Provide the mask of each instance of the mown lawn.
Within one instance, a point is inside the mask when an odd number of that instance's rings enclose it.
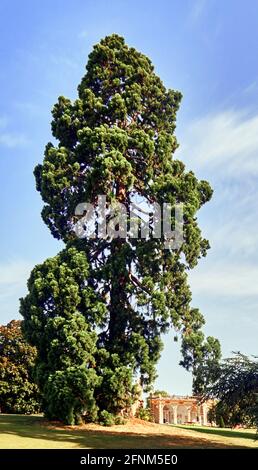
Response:
[[[238,429],[223,428],[209,427],[194,425],[195,426],[187,425],[174,425],[172,426],[178,428],[182,429],[191,430],[200,433],[209,434],[215,436],[221,436],[229,438],[246,439],[256,440],[257,438],[257,445],[258,443],[258,435],[255,431],[254,429],[246,429],[242,428]]]
[[[25,449],[36,448],[86,448],[91,449],[100,448],[104,449],[113,448],[143,448],[147,449],[154,448],[221,448],[228,447],[233,448],[258,447],[258,441],[255,441],[255,432],[251,430],[247,431],[229,430],[214,428],[206,428],[186,426],[175,426],[146,423],[139,420],[132,420],[123,426],[114,426],[106,428],[93,424],[81,426],[71,426],[51,425],[44,420],[42,416],[6,415],[2,414],[0,418],[0,448],[21,448]]]

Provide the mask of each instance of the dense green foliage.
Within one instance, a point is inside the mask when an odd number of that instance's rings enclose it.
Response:
[[[61,96],[53,109],[52,133],[59,144],[47,143],[44,161],[35,168],[36,184],[44,202],[42,216],[53,236],[64,241],[67,247],[61,254],[34,269],[28,284],[29,294],[22,302],[21,312],[25,319],[25,331],[28,339],[39,349],[38,380],[44,396],[44,407],[48,417],[57,417],[72,423],[81,414],[94,418],[95,414],[115,414],[129,406],[137,397],[136,377],[140,379],[141,385],[148,390],[156,376],[156,366],[162,347],[161,335],[173,327],[183,338],[183,364],[189,369],[193,368],[195,359],[188,350],[196,349],[199,360],[206,350],[205,339],[200,330],[205,321],[199,310],[190,308],[191,294],[187,281],[187,270],[193,268],[201,257],[206,255],[210,243],[202,237],[195,214],[211,197],[212,191],[207,181],[199,181],[191,171],[187,171],[183,163],[173,158],[173,154],[178,146],[174,131],[181,93],[166,89],[147,57],[126,45],[124,39],[114,34],[107,37],[94,47],[89,57],[85,75],[78,87],[78,98],[73,102]],[[124,204],[128,211],[131,203],[139,200],[145,203],[182,203],[184,207],[184,242],[178,250],[166,249],[163,237],[145,239],[98,237],[79,240],[73,230],[76,222],[75,209],[78,203],[90,202],[96,205],[96,197],[105,193],[108,203],[116,200]]]
[[[84,285],[88,275],[88,263],[85,253],[73,247],[65,250],[55,257],[47,260],[41,265],[35,266],[28,283],[30,295],[21,301],[21,310],[25,320],[25,331],[32,344],[36,345],[38,350],[37,369],[37,379],[44,398],[44,409],[47,417],[54,419],[61,419],[68,423],[79,422],[82,413],[89,414],[91,418],[95,417],[96,407],[93,392],[95,386],[99,384],[100,380],[95,370],[95,364],[94,353],[96,349],[97,336],[92,327],[100,323],[104,313],[104,305],[99,301],[92,288]]]
[[[196,324],[196,328],[194,328],[191,334],[183,337],[181,348],[183,358],[180,364],[184,366],[188,370],[192,369],[193,379],[193,395],[202,395],[209,384],[213,382],[216,378],[220,360],[221,358],[221,348],[218,339],[209,336],[205,339],[203,332],[198,329],[198,324]]]
[[[166,391],[162,390],[156,390],[151,394],[154,396],[159,396],[159,395],[163,397],[168,397],[169,395],[170,394]]]
[[[220,427],[223,428],[228,427],[232,428],[236,426],[244,426],[250,428],[254,426],[255,424],[253,417],[248,413],[246,411],[246,406],[244,407],[240,404],[235,404],[234,406],[230,405],[223,401],[218,401],[218,403],[213,406],[209,411],[209,419]]]
[[[154,422],[154,417],[153,417],[150,409],[147,404],[147,406],[145,407],[143,406],[138,408],[136,412],[136,418],[138,418],[142,420],[150,422]]]
[[[36,349],[28,344],[23,337],[21,330],[21,322],[14,320],[4,326],[0,326],[0,411],[6,413],[34,413],[40,411],[40,397],[39,390],[33,379],[33,371],[36,355]]]
[[[239,424],[250,426],[255,424],[258,429],[258,363],[257,358],[251,359],[243,354],[237,353],[234,357],[226,359],[218,366],[216,374],[213,375],[213,379],[210,383],[206,385],[205,391],[205,395],[213,398],[217,398],[218,402],[211,411],[213,418],[220,426],[222,422],[227,426],[233,426]],[[207,369],[210,367],[207,364]]]

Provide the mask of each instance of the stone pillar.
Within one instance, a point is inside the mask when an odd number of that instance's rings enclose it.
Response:
[[[187,410],[187,421],[190,422],[191,422],[191,407],[188,407]]]
[[[163,405],[161,401],[161,396],[159,396],[159,424],[163,424],[164,423],[163,412]]]
[[[203,413],[203,424],[204,426],[207,425],[207,408],[206,404],[204,404],[202,405]]]
[[[200,405],[197,405],[197,421],[200,426],[202,424],[201,413],[201,409]]]
[[[174,405],[173,408],[173,424],[177,424],[177,405]]]

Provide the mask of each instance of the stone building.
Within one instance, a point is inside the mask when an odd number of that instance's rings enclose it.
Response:
[[[211,425],[208,421],[208,412],[214,402],[210,400],[202,402],[199,397],[193,396],[176,396],[174,395],[165,397],[160,395],[156,396],[151,395],[149,398],[149,403],[152,415],[156,423],[164,424],[163,423],[179,424],[194,423],[202,425]]]

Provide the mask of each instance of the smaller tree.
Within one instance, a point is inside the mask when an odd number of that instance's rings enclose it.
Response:
[[[158,396],[159,395],[163,397],[168,397],[169,395],[170,394],[166,391],[162,390],[155,390],[153,393],[154,396]]]
[[[188,371],[192,371],[193,381],[192,391],[194,395],[202,395],[208,387],[210,383],[214,383],[219,374],[219,367],[221,356],[221,348],[219,340],[213,337],[209,336],[206,339],[204,334],[199,328],[204,324],[204,320],[198,309],[192,309],[193,318],[195,318],[195,324],[190,325],[189,330],[183,337],[181,346],[181,350],[183,358],[180,362]]]
[[[243,404],[236,403],[234,406],[230,405],[230,406],[225,402],[220,400],[210,409],[208,414],[210,422],[214,422],[221,428],[230,427],[234,427],[240,424],[251,428],[254,424],[252,417],[247,413]]]
[[[21,313],[25,319],[23,327],[26,337],[31,344],[37,346],[36,379],[43,397],[42,408],[47,419],[60,420],[67,424],[78,424],[83,416],[85,420],[97,420],[98,404],[94,396],[95,388],[99,387],[105,375],[102,370],[97,369],[95,357],[97,334],[93,329],[101,324],[105,310],[103,303],[85,279],[91,280],[89,274],[87,257],[84,251],[71,247],[65,249],[56,256],[35,267],[28,282],[29,293],[21,302]]]
[[[28,344],[23,337],[21,329],[21,321],[13,320],[5,326],[0,326],[0,407],[2,412],[9,413],[36,413],[40,411],[40,397],[39,390],[33,379],[33,372],[36,355],[36,349]]]
[[[224,424],[232,426],[239,424],[248,425],[255,425],[258,429],[258,362],[256,356],[252,359],[238,352],[232,357],[224,360],[217,369],[216,376],[213,376],[213,381],[206,385],[205,390],[205,395],[219,400],[214,409],[215,417],[218,425],[222,417]],[[208,374],[209,365],[207,362],[206,368]],[[205,373],[205,367],[203,367],[203,373]]]

